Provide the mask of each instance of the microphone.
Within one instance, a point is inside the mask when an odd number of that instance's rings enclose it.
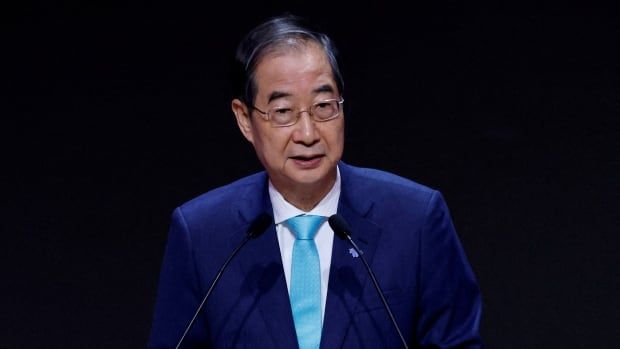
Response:
[[[345,220],[339,214],[334,214],[327,220],[330,226],[336,235],[340,238],[348,241],[353,247],[360,257],[366,268],[375,288],[378,293],[381,300],[399,336],[404,348],[408,349],[408,346],[395,319],[371,268],[363,256],[363,252],[351,238],[351,229]]]
[[[242,247],[251,239],[257,238],[259,236],[267,229],[272,222],[272,217],[266,213],[262,213],[255,218],[246,232],[246,236],[239,245],[235,248],[219,270],[211,284],[206,294],[194,314],[193,317],[187,326],[182,336],[174,349],[179,349],[186,336],[206,302],[215,286],[229,263]]]

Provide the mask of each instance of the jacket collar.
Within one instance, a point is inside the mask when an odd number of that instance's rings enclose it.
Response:
[[[245,275],[255,275],[258,282],[255,292],[255,300],[265,320],[266,326],[277,348],[293,348],[297,346],[297,342],[276,233],[272,223],[265,233],[250,242],[244,247],[243,258],[238,258]],[[355,257],[348,242],[335,237],[333,246],[330,273],[321,344],[322,348],[339,347],[343,341],[356,309],[358,301],[367,282],[367,271],[359,257]],[[338,213],[347,221],[351,228],[352,237],[364,253],[365,260],[371,265],[381,229],[370,220],[373,205],[371,193],[363,192],[364,185],[360,181],[359,170],[340,161],[339,166],[341,177],[341,194],[338,206]],[[244,226],[248,226],[257,215],[263,212],[272,215],[272,206],[269,200],[267,174],[263,172],[255,176],[255,185],[248,185],[239,198],[238,215]],[[243,229],[230,239],[236,243],[242,238]]]
[[[346,241],[335,237],[333,247],[325,317],[321,344],[321,348],[340,348],[356,311],[359,299],[368,282],[368,273],[360,257],[356,257],[351,245]],[[363,256],[370,265],[372,262],[381,231],[379,227],[370,219],[373,207],[372,194],[364,191],[365,186],[360,175],[362,170],[340,162],[342,186],[338,212],[350,226],[352,238],[363,252]]]

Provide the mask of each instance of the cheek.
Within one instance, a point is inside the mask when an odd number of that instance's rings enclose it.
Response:
[[[287,149],[289,137],[283,132],[273,132],[266,136],[264,140],[266,146],[271,153],[278,153],[276,154],[282,153]],[[280,131],[279,129],[275,131]]]
[[[268,160],[274,161],[276,159],[280,157],[284,157],[285,153],[288,143],[288,139],[287,135],[282,132],[277,132],[281,130],[274,129],[276,130],[266,130],[270,132],[261,132],[256,134],[255,141],[257,150]]]
[[[335,125],[335,127],[326,130],[326,141],[331,151],[337,151],[341,152],[344,144],[344,125],[342,122],[338,125]]]

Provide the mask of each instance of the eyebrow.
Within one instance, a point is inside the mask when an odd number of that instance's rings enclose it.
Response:
[[[293,95],[290,93],[279,91],[273,91],[273,92],[269,94],[267,103],[271,103],[274,99],[275,100],[280,98],[289,97]],[[329,84],[325,84],[316,88],[312,91],[314,95],[321,93],[328,92],[334,92],[334,88],[330,85]]]
[[[313,90],[313,93],[316,94],[326,92],[334,92],[334,90],[332,86],[328,84],[325,84]]]
[[[292,96],[292,94],[284,92],[278,91],[274,91],[269,95],[268,100],[268,104],[272,102],[273,100],[286,97]]]

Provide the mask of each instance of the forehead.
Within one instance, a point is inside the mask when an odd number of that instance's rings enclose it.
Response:
[[[255,72],[255,81],[257,89],[257,100],[260,101],[275,92],[286,95],[299,96],[310,94],[321,86],[330,85],[333,91],[338,92],[333,76],[332,69],[326,54],[322,47],[315,43],[309,42],[299,45],[282,47],[267,54],[258,62]]]

